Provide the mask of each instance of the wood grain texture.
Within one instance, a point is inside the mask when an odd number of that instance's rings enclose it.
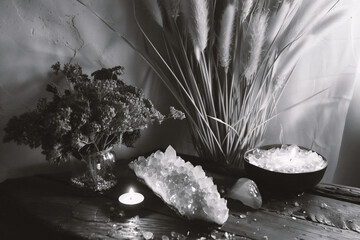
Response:
[[[355,203],[360,204],[360,189],[358,188],[340,185],[334,184],[329,184],[321,183],[323,184],[319,184],[312,189],[312,192],[329,197]]]
[[[119,177],[119,185],[101,195],[71,186],[64,178],[57,176],[37,176],[11,180],[6,181],[0,184],[0,239],[21,239],[25,236],[36,236],[36,239],[142,239],[143,232],[151,231],[156,239],[160,239],[164,234],[171,239],[194,239],[202,237],[209,239],[217,238],[258,239],[360,239],[360,205],[346,201],[334,199],[331,194],[327,197],[325,192],[320,195],[313,191],[299,195],[285,196],[265,196],[263,207],[258,210],[249,209],[237,201],[229,200],[230,216],[227,222],[221,227],[201,221],[189,221],[178,216],[145,186],[137,181],[133,174],[125,169]],[[121,193],[125,192],[130,185],[145,195],[144,207],[136,211],[129,211],[122,209],[118,204],[117,198]],[[219,187],[225,189],[236,179],[219,174],[211,174]],[[25,231],[16,231],[20,226],[27,226]],[[3,238],[10,236],[14,238]]]
[[[67,237],[63,239],[142,239],[142,234],[147,231],[152,232],[158,239],[164,235],[181,239],[186,237],[195,238],[216,236],[216,238],[225,238],[225,232],[218,230],[216,226],[201,222],[188,221],[179,217],[175,214],[165,205],[155,197],[147,202],[147,207],[136,211],[123,211],[119,205],[117,199],[101,195],[91,193],[66,184],[61,181],[55,181],[50,178],[38,177],[27,178],[14,180],[8,180],[0,185],[0,191],[7,194],[1,196],[0,202],[5,204],[7,200],[16,203],[5,210],[1,204],[1,220],[5,222],[8,217],[14,215],[14,208],[21,207],[24,216],[19,216],[17,223],[18,227],[29,224],[29,221],[36,221],[41,227],[41,229],[37,229],[30,233],[26,232],[16,236],[13,232],[0,231],[0,239],[5,239],[4,236],[11,237],[9,239],[22,239],[29,236],[36,237],[31,239],[54,239],[50,237],[59,233],[64,233]],[[42,238],[38,236],[43,228],[52,230],[51,234],[47,235]]]
[[[246,209],[242,207],[231,207],[231,215],[229,219],[222,228],[225,231],[233,232],[240,235],[244,235],[256,239],[264,239],[264,235],[271,239],[317,239],[321,238],[330,239],[360,239],[359,229],[358,227],[360,216],[360,209],[358,205],[345,203],[337,200],[304,193],[306,194],[287,199],[272,199],[267,201],[260,210],[256,210]]]
[[[360,209],[359,205],[321,196],[306,193],[300,196],[297,196],[287,200],[278,199],[267,202],[263,207],[268,211],[270,211],[300,219],[311,221],[315,223],[320,223],[324,225],[335,227],[340,229],[349,230],[360,233]]]

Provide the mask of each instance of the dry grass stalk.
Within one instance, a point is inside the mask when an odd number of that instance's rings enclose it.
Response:
[[[278,8],[276,12],[273,13],[269,20],[269,24],[268,24],[266,36],[267,40],[267,42],[272,42],[276,37],[283,29],[286,24],[286,20],[288,17],[290,13],[291,4],[287,1],[284,1]]]
[[[254,0],[243,0],[242,3],[242,7],[241,16],[240,14],[241,18],[240,19],[241,23],[245,22],[246,19],[249,15],[254,4]]]
[[[266,30],[267,26],[267,13],[262,13],[259,9],[252,18],[248,28],[250,39],[249,38],[250,44],[250,52],[249,58],[244,74],[248,82],[252,82],[251,81],[255,73],[257,72],[261,58],[262,51],[264,43]]]
[[[230,53],[232,42],[234,31],[235,11],[236,9],[234,4],[229,4],[225,9],[223,14],[222,15],[220,23],[220,29],[218,39],[218,59],[221,66],[226,69],[227,72],[229,65],[229,64],[231,60],[231,56]]]
[[[208,7],[208,0],[182,0],[180,3],[180,8],[185,20],[187,23],[186,28],[192,41],[195,53],[196,58],[199,62],[200,58],[200,54],[203,52],[207,45],[209,28],[208,23],[208,18],[209,14]]]

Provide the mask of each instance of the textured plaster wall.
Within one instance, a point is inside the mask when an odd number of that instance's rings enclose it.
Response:
[[[57,80],[50,72],[50,66],[57,61],[64,63],[70,61],[79,63],[88,74],[101,67],[110,67],[122,64],[126,70],[124,78],[127,82],[142,88],[158,109],[165,111],[175,103],[173,99],[157,78],[150,71],[145,62],[122,40],[87,9],[75,0],[11,0],[1,0],[0,8],[0,138],[3,139],[3,128],[8,119],[13,115],[22,113],[34,107],[37,99],[42,96],[46,96],[45,87],[49,80]],[[360,183],[357,171],[360,165],[354,154],[359,154],[360,132],[360,118],[358,109],[360,98],[356,97],[352,100],[349,114],[345,125],[346,114],[353,94],[353,86],[359,79],[358,72],[360,37],[360,0],[347,0],[339,4],[347,10],[346,17],[301,58],[279,106],[279,112],[324,88],[330,87],[328,91],[291,110],[282,113],[270,123],[264,142],[270,144],[282,141],[314,148],[329,160],[329,168],[324,181],[337,181],[355,185]],[[41,172],[60,171],[58,167],[48,165],[40,151],[10,143],[5,144],[0,141],[0,181],[10,177],[17,177]],[[138,142],[135,149],[120,148],[117,152],[119,157],[128,157],[172,144],[179,152],[193,152],[184,122],[171,121],[159,126],[153,126],[143,132],[143,136]],[[136,27],[132,10],[132,1],[128,0],[106,1],[84,0],[87,5],[101,16],[119,32],[129,38],[134,43],[142,47],[142,38]],[[140,16],[157,16],[155,11],[139,11]],[[152,30],[146,22],[145,28],[151,34]],[[339,158],[339,171],[335,174]],[[142,4],[149,5],[149,1],[142,1]],[[356,96],[360,95],[360,90],[356,90]]]
[[[64,63],[70,61],[79,63],[88,74],[102,67],[112,67],[116,65],[121,65],[125,67],[124,81],[144,89],[145,95],[150,98],[158,109],[164,112],[168,111],[169,106],[176,104],[166,89],[158,79],[153,77],[146,63],[113,32],[109,29],[85,7],[73,0],[64,0],[60,1],[44,0],[29,1],[5,0],[0,2],[0,139],[0,182],[6,178],[32,174],[36,172],[58,171],[57,167],[48,165],[40,149],[31,149],[26,146],[18,146],[14,143],[2,143],[4,133],[3,129],[8,119],[13,115],[22,113],[35,107],[38,98],[46,95],[45,87],[49,80],[55,80],[49,67],[57,61]],[[129,157],[171,144],[179,150],[183,150],[188,143],[187,141],[175,141],[186,136],[185,122],[175,121],[169,121],[159,126],[153,126],[144,131],[142,138],[137,142],[135,150],[124,147],[117,151],[119,157]],[[94,1],[85,2],[117,30],[138,45],[142,46],[142,39],[134,23],[132,8],[132,1],[125,0],[113,1]],[[186,149],[190,149],[187,145]]]

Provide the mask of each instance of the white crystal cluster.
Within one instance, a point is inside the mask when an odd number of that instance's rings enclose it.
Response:
[[[250,163],[254,165],[271,171],[287,173],[298,173],[311,172],[319,170],[324,168],[327,164],[325,160],[321,156],[315,152],[299,148],[297,145],[282,145],[281,148],[272,148],[268,150],[257,149],[248,155],[248,159]]]
[[[129,164],[130,168],[134,170],[135,174],[140,178],[144,180],[147,185],[169,205],[173,207],[182,215],[190,219],[200,219],[216,223],[221,225],[227,220],[229,211],[226,200],[220,197],[219,193],[211,178],[207,177],[201,166],[194,167],[190,162],[186,162],[180,157],[176,155],[176,152],[170,145],[165,152],[157,151],[147,158],[141,156],[136,160]]]

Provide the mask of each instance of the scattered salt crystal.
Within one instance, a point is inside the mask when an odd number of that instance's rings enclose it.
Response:
[[[297,196],[299,197],[305,194],[304,193],[303,191],[301,194],[300,192]]]
[[[240,213],[239,218],[242,219],[246,218],[246,215],[245,214],[241,214]]]
[[[294,205],[295,207],[299,207],[299,203],[297,202],[295,202]]]
[[[138,224],[139,222],[139,216],[137,215],[134,217],[130,218],[129,222],[133,224]]]
[[[293,220],[296,220],[296,217],[292,217]]]
[[[264,240],[268,240],[268,236],[264,236],[263,238]]]
[[[177,236],[177,240],[185,240],[186,238],[186,236],[182,234],[180,234]]]
[[[302,149],[295,145],[282,145],[281,148],[273,148],[269,150],[256,149],[248,155],[249,162],[254,165],[271,171],[289,173],[296,173],[309,172],[316,171],[322,169],[326,166],[326,161],[319,155],[315,152]]]
[[[148,231],[142,233],[143,236],[146,240],[154,238],[153,237],[153,233]]]
[[[323,210],[324,209],[328,208],[328,205],[326,203],[322,202],[320,206]]]
[[[210,235],[210,237],[214,239],[218,239],[217,234],[218,236],[218,231],[217,230],[213,230]]]
[[[125,212],[122,210],[121,209],[118,213],[119,218],[120,217],[124,217],[125,216]]]

